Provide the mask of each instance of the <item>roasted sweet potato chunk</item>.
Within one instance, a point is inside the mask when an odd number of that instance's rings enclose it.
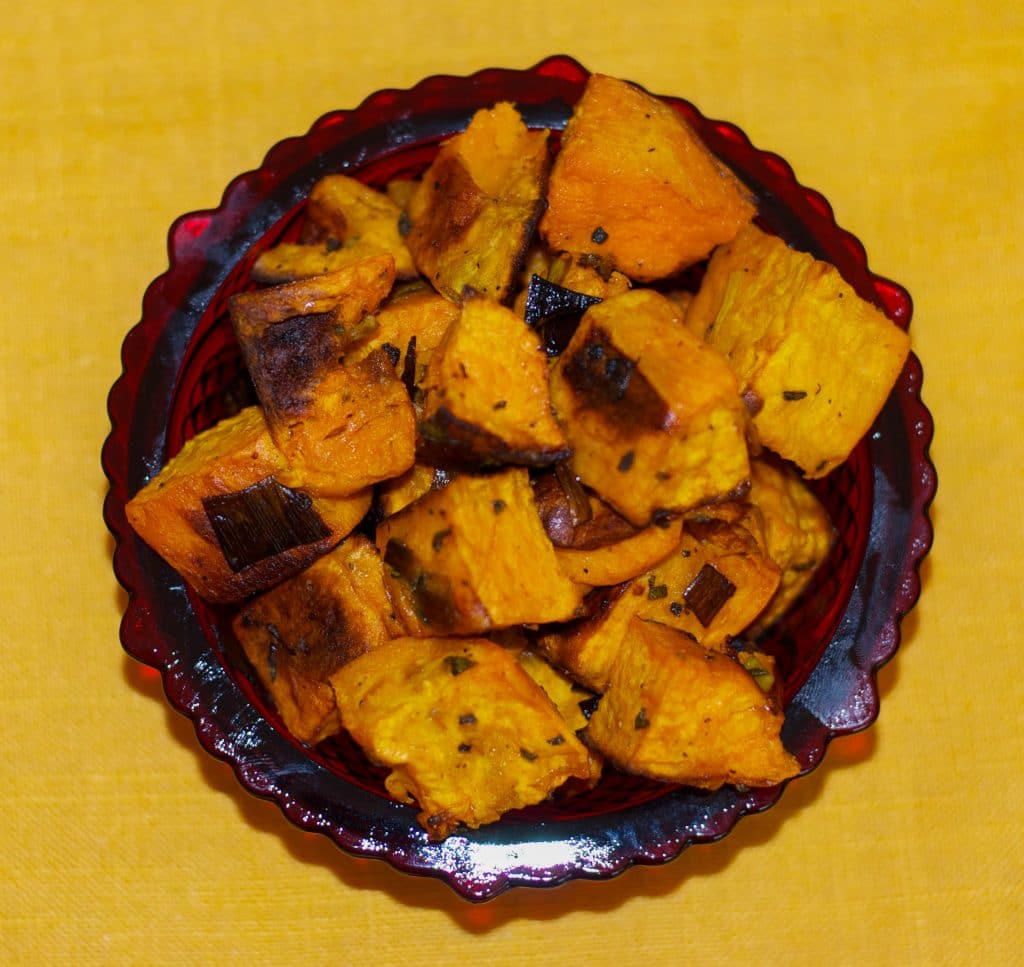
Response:
[[[546,131],[529,131],[512,104],[502,103],[477,112],[466,130],[445,143],[407,206],[412,226],[405,240],[421,273],[443,294],[454,301],[460,301],[466,288],[501,302],[511,297],[513,281],[544,203],[544,195],[550,163]]]
[[[430,358],[451,324],[459,316],[460,308],[422,282],[399,285],[374,314],[375,326],[349,348],[345,354],[346,364],[359,362],[377,348],[384,348],[394,361],[396,372],[401,375],[406,371],[407,366],[412,367],[411,380],[414,387],[421,382]]]
[[[539,651],[580,682],[601,693],[607,686],[612,664],[621,647],[633,616],[674,627],[709,649],[725,650],[732,638],[744,631],[765,607],[779,585],[779,568],[768,558],[757,510],[745,505],[727,503],[686,519],[672,553],[634,581],[592,592],[586,599],[586,616],[563,627],[547,630],[538,641]]]
[[[385,351],[379,349],[353,365],[344,364],[344,353],[360,332],[358,328],[388,292],[395,277],[391,256],[369,258],[332,274],[233,297],[231,305],[232,320],[255,388],[265,409],[270,430],[290,465],[283,482],[299,484],[314,493],[343,496],[404,472],[415,460],[415,417],[409,396]]]
[[[762,514],[767,551],[782,573],[778,589],[752,628],[753,633],[761,632],[781,617],[801,594],[829,553],[834,539],[834,530],[826,510],[808,487],[789,466],[756,459],[751,461],[752,484],[748,499]]]
[[[253,278],[263,283],[282,283],[333,272],[371,256],[387,253],[393,256],[397,278],[404,279],[417,275],[412,258],[399,232],[400,207],[387,196],[345,175],[328,175],[315,184],[307,200],[306,219],[301,244],[283,243],[261,254],[253,268]]]
[[[763,445],[799,465],[807,478],[821,477],[843,462],[871,426],[900,373],[909,351],[909,337],[877,308],[859,297],[834,266],[792,249],[780,239],[750,225],[732,242],[717,249],[686,317],[687,326],[726,356],[739,378],[742,393],[754,401],[753,423]]]
[[[780,570],[770,557],[764,540],[762,518],[756,509],[744,504],[727,503],[694,513],[684,521],[682,540],[678,551],[665,559],[642,578],[645,592],[638,616],[681,629],[707,648],[722,649],[760,615],[779,585]]]
[[[263,590],[295,574],[332,548],[359,523],[371,504],[370,489],[342,498],[313,497],[304,491],[283,486],[280,481],[288,466],[271,439],[262,411],[254,405],[193,438],[126,506],[126,514],[135,531],[205,598],[215,602],[234,602]]]
[[[314,744],[341,730],[341,724],[329,678],[340,666],[401,633],[384,589],[382,565],[377,547],[363,535],[353,535],[301,573],[245,604],[233,620],[233,630],[290,732],[304,743]]]
[[[547,362],[536,333],[511,310],[491,300],[478,296],[464,300],[460,317],[452,323],[429,364],[423,386],[425,393],[423,418],[419,430],[426,453],[438,462],[476,467],[510,464],[539,466],[557,462],[569,456],[568,444],[553,414],[549,395]]]
[[[783,717],[775,701],[734,657],[704,648],[679,631],[654,622],[634,618],[612,667],[609,684],[585,731],[586,739],[622,771],[714,790],[727,783],[755,786],[773,786],[797,774],[800,766],[781,744],[780,733]]]
[[[685,328],[679,311],[670,300],[651,290],[633,290],[591,307],[551,373],[551,399],[574,453],[573,464],[581,480],[638,527],[648,524],[658,511],[681,511],[740,492],[748,485],[749,469],[745,431],[746,418],[734,375],[726,362]]]
[[[649,281],[665,277],[706,257],[717,244],[731,240],[757,211],[741,183],[706,147],[677,111],[631,84],[602,75],[592,75],[567,125],[550,178],[547,208],[539,227],[550,248],[605,259],[634,280]]]
[[[552,547],[540,523],[526,469],[511,468],[488,476],[458,475],[443,489],[431,491],[378,526],[377,542],[385,558],[385,578],[393,603],[409,634],[426,637],[439,634],[473,634],[520,624],[560,621],[574,616],[583,592],[559,572]]]
[[[397,800],[419,804],[418,819],[433,840],[443,840],[460,824],[475,828],[498,819],[506,811],[540,802],[571,776],[587,779],[591,773],[589,755],[540,686],[525,672],[513,653],[485,639],[397,638],[344,666],[331,678],[344,726],[372,760],[392,769],[384,784]]]
[[[587,596],[584,604],[586,616],[563,627],[549,629],[537,639],[537,651],[583,686],[600,693],[607,689],[614,661],[621,647],[631,621],[643,604],[647,590],[643,582],[628,582],[614,587],[596,590]]]

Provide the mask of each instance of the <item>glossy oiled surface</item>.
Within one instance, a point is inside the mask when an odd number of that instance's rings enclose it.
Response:
[[[4,189],[13,204],[5,221],[4,434],[4,675],[0,681],[7,803],[0,826],[5,853],[0,948],[4,962],[154,962],[169,958],[292,963],[344,958],[355,948],[365,963],[405,962],[443,948],[452,962],[561,962],[570,949],[595,962],[620,962],[641,949],[646,962],[796,961],[1011,962],[1018,948],[1020,853],[1011,819],[1020,800],[1019,658],[1013,629],[1021,605],[1012,512],[1019,507],[1020,298],[1010,280],[1020,260],[1021,212],[1010,203],[1020,168],[1020,24],[1009,5],[990,6],[985,16],[910,17],[869,3],[850,13],[769,5],[680,11],[660,4],[610,23],[583,3],[524,12],[481,4],[471,20],[454,3],[387,21],[370,5],[307,5],[308,24],[261,5],[150,6],[143,12],[71,3],[7,15],[3,37]],[[586,63],[689,98],[711,116],[728,118],[794,164],[801,181],[822,190],[871,253],[871,268],[901,281],[915,296],[912,334],[927,375],[924,393],[940,431],[932,451],[941,475],[936,546],[925,570],[925,591],[896,660],[881,672],[882,716],[874,730],[833,744],[823,768],[793,786],[770,813],[742,821],[728,839],[656,870],[634,870],[611,882],[508,894],[481,908],[468,906],[440,884],[398,875],[379,862],[347,860],[326,840],[295,831],[199,749],[187,721],[167,709],[158,686],[119,651],[117,625],[124,602],[114,586],[99,511],[104,489],[96,454],[108,428],[103,405],[124,333],[139,316],[139,294],[166,265],[165,229],[179,212],[214,206],[232,175],[258,165],[267,145],[384,85],[407,86],[437,70],[463,74],[497,61],[524,67],[559,49]],[[459,17],[461,44],[425,44],[446,17]]]

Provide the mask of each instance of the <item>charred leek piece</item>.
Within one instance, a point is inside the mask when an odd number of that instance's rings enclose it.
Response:
[[[312,500],[307,494],[284,487],[272,477],[268,477],[238,492],[207,497],[201,503],[229,566],[236,573],[260,561],[298,546],[315,542],[328,536],[330,532],[314,508]]]
[[[525,321],[532,326],[551,317],[577,314],[581,314],[590,306],[602,301],[599,297],[589,295],[566,288],[551,282],[534,273],[529,283],[525,307]]]
[[[720,610],[736,591],[736,586],[711,564],[705,564],[685,590],[683,596],[687,605],[704,627],[708,627]]]

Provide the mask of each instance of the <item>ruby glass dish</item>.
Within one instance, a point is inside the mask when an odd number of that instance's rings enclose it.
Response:
[[[382,858],[401,871],[439,877],[467,900],[489,899],[513,885],[548,886],[574,878],[608,878],[634,865],[672,861],[690,844],[720,839],[743,817],[775,804],[783,789],[726,788],[710,793],[609,772],[592,792],[509,813],[498,823],[432,844],[415,821],[415,809],[388,798],[380,771],[344,735],[307,749],[289,735],[251,674],[230,631],[231,610],[206,604],[128,527],[123,506],[192,435],[253,400],[225,309],[229,295],[252,286],[249,270],[260,252],[297,234],[304,200],[318,178],[332,172],[345,172],[373,186],[424,171],[442,139],[464,128],[475,110],[504,99],[515,103],[530,126],[562,130],[589,74],[571,58],[557,55],[528,70],[487,69],[469,77],[432,76],[409,90],[380,90],[355,109],[326,114],[305,134],[274,146],[259,169],[236,177],[216,209],[181,216],[169,231],[169,269],[148,287],[140,321],[124,339],[123,372],[109,394],[110,431],[102,461],[110,482],[104,517],[115,539],[114,570],[130,596],[120,631],[124,650],[160,672],[169,703],[190,718],[205,750],[230,763],[244,788],[273,802],[301,829],[323,833],[349,854]],[[875,672],[898,648],[901,619],[916,602],[920,588],[918,568],[932,541],[927,509],[935,490],[935,471],[927,456],[933,422],[920,397],[922,366],[913,354],[871,431],[845,464],[814,486],[837,526],[837,545],[801,601],[771,634],[764,646],[776,656],[786,704],[783,740],[806,773],[819,764],[830,739],[871,725],[879,711]],[[737,173],[758,199],[760,223],[794,246],[835,264],[849,283],[903,328],[911,322],[912,302],[904,288],[870,272],[862,243],[838,226],[823,195],[800,185],[786,160],[754,147],[738,127],[706,118],[687,100],[663,97]]]

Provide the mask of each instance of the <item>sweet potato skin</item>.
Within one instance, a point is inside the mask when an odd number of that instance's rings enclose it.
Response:
[[[859,297],[834,266],[792,249],[781,240],[752,225],[714,253],[699,290],[686,315],[687,326],[726,356],[739,378],[741,392],[756,402],[753,422],[760,441],[771,450],[798,464],[807,478],[820,478],[842,463],[871,426],[898,377],[909,351],[909,337],[877,308]]]
[[[540,223],[540,231],[552,249],[609,258],[617,269],[636,281],[652,281],[669,275],[706,257],[717,244],[731,240],[757,211],[743,185],[707,148],[675,110],[628,82],[597,74],[592,76],[567,125],[550,177],[547,209]]]
[[[461,824],[474,828],[495,820],[509,810],[540,802],[569,777],[590,778],[591,764],[587,752],[542,689],[523,669],[513,653],[484,638],[397,638],[344,666],[331,678],[343,724],[372,760],[392,769],[384,785],[397,800],[419,804],[418,819],[433,840],[443,840]]]

